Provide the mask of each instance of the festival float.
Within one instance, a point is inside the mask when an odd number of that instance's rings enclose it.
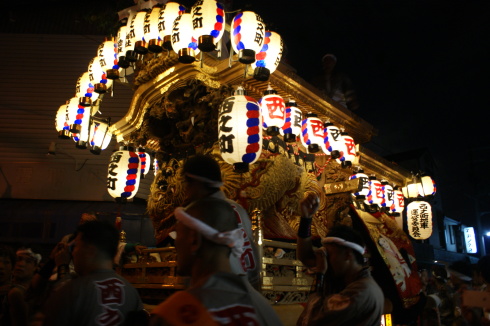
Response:
[[[223,5],[213,0],[203,0],[188,9],[174,1],[150,6],[151,2],[145,2],[125,10],[117,36],[101,44],[90,66],[105,67],[99,73],[87,72],[91,77],[78,82],[78,98],[61,107],[56,117],[60,136],[84,137],[87,145],[101,150],[107,147],[107,139],[115,137],[121,146],[110,158],[107,181],[108,191],[119,202],[130,201],[153,161],[155,177],[147,201],[147,210],[153,224],[158,248],[145,250],[135,261],[122,263],[118,270],[139,290],[144,302],[156,303],[165,299],[168,295],[185,287],[185,280],[176,275],[175,252],[168,237],[175,224],[173,210],[184,203],[181,169],[185,159],[198,153],[212,155],[220,164],[224,183],[222,190],[246,209],[251,217],[256,241],[261,253],[261,293],[277,308],[304,304],[315,285],[315,278],[296,257],[295,242],[299,219],[299,203],[305,193],[312,192],[320,197],[320,208],[313,219],[312,236],[319,240],[336,224],[352,225],[363,234],[367,243],[367,257],[372,267],[372,273],[392,305],[391,311],[394,322],[402,323],[415,317],[423,303],[416,259],[410,238],[425,239],[431,234],[430,206],[425,199],[435,192],[435,184],[388,162],[362,146],[377,132],[373,126],[322,93],[296,74],[295,69],[281,60],[283,42],[279,34],[269,30],[260,16],[249,10],[226,14]],[[134,95],[125,117],[111,124],[96,115],[103,103],[101,94],[109,93],[112,81],[133,83]],[[88,127],[96,123],[101,130]],[[412,207],[406,213],[405,204]],[[102,129],[104,121],[109,126]]]

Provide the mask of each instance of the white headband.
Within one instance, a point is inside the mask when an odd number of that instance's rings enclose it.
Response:
[[[16,255],[27,255],[35,259],[36,260],[36,264],[39,264],[42,258],[42,257],[40,254],[36,253],[33,252],[31,248],[27,248],[25,249],[20,249],[16,251]]]
[[[193,174],[187,173],[184,174],[188,177],[199,181],[205,183],[211,187],[215,187],[218,188],[222,186],[223,184],[223,182],[221,181],[217,181],[209,179],[205,177],[199,176]]]
[[[240,257],[243,252],[244,240],[243,234],[243,230],[239,228],[230,231],[220,232],[203,222],[193,217],[186,212],[183,207],[177,207],[174,211],[175,216],[177,220],[181,222],[187,227],[202,234],[205,238],[215,243],[228,246],[228,247],[232,248],[232,252],[235,256]]]
[[[352,249],[358,252],[362,255],[365,253],[365,248],[355,243],[347,241],[341,238],[335,237],[326,237],[321,240],[322,245],[323,244],[330,243],[338,244]]]

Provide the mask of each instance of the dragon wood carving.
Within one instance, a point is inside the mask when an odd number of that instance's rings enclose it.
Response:
[[[133,141],[143,143],[149,139],[158,139],[159,149],[156,154],[160,166],[151,188],[151,193],[148,200],[148,212],[153,221],[157,243],[161,243],[172,229],[175,222],[172,216],[174,208],[184,203],[181,172],[182,165],[186,157],[199,153],[213,155],[221,167],[224,184],[222,189],[228,197],[238,202],[250,212],[255,209],[263,211],[264,235],[269,238],[295,239],[298,221],[298,211],[299,203],[305,192],[316,192],[321,198],[320,209],[314,220],[313,235],[324,236],[330,227],[337,223],[350,224],[349,215],[342,212],[349,207],[350,198],[348,192],[326,196],[323,191],[323,184],[347,180],[352,173],[349,169],[344,169],[334,160],[329,160],[327,155],[308,160],[300,156],[301,145],[295,145],[298,150],[292,150],[293,146],[276,141],[269,141],[264,145],[261,156],[257,162],[251,165],[249,172],[240,174],[233,171],[232,166],[221,159],[217,142],[217,121],[219,106],[224,99],[232,94],[232,88],[224,85],[217,89],[210,88],[201,81],[195,79],[188,81],[187,85],[167,93],[148,110],[141,128],[132,135]]]

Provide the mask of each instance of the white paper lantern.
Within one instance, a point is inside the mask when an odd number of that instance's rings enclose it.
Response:
[[[330,154],[332,159],[336,159],[340,157],[342,151],[344,146],[342,136],[340,129],[330,122],[326,122],[324,126],[324,138],[322,148],[326,154]]]
[[[89,80],[94,86],[94,92],[101,94],[106,93],[108,89],[112,86],[112,80],[108,79],[106,73],[102,68],[98,57],[94,57],[90,62],[88,68],[88,72]]]
[[[256,54],[261,51],[264,41],[266,27],[260,16],[253,12],[249,11],[244,11],[239,13],[233,18],[231,44],[234,50],[238,55],[238,60],[244,64],[250,64],[254,62]]]
[[[158,26],[159,35],[163,42],[162,46],[167,50],[172,50],[172,44],[171,40],[173,25],[176,18],[180,15],[184,13],[186,8],[178,3],[174,2],[169,2],[164,5],[160,11]]]
[[[85,106],[89,106],[96,101],[99,97],[99,93],[94,92],[94,84],[90,80],[88,71],[81,74],[76,83],[75,97],[78,97],[80,105]]]
[[[432,232],[432,213],[431,206],[429,203],[422,201],[414,201],[409,203],[407,207],[407,225],[409,233],[411,237],[417,240],[423,240],[427,239],[431,236]]]
[[[90,110],[79,104],[79,97],[72,97],[68,102],[66,110],[67,110],[67,123],[70,125],[69,130],[72,133],[79,133],[82,129],[81,125],[83,120],[87,118],[90,114]]]
[[[109,194],[115,199],[124,201],[133,198],[138,191],[140,178],[139,163],[139,159],[137,153],[124,149],[120,149],[112,154],[108,168],[107,186]]]
[[[141,178],[144,179],[148,172],[149,172],[151,164],[151,160],[150,156],[146,151],[144,148],[140,147],[136,149],[136,153],[138,154],[140,161],[140,170]]]
[[[405,208],[405,198],[403,194],[400,190],[394,189],[393,194],[394,198],[393,199],[393,203],[391,207],[391,211],[394,213],[402,213]]]
[[[387,181],[383,180],[381,181],[383,192],[383,200],[381,204],[381,207],[385,210],[390,210],[393,204],[394,198],[394,189]]]
[[[160,11],[161,13],[162,7],[158,5],[147,12],[144,21],[144,25],[143,29],[144,33],[144,39],[147,44],[148,51],[155,53],[159,53],[163,50],[162,46],[163,40],[160,36],[159,29]]]
[[[354,193],[354,195],[357,199],[362,200],[366,199],[370,192],[370,184],[369,177],[360,170],[361,171],[354,173],[356,174],[351,175],[349,179],[351,180],[355,179],[359,179],[360,186],[360,190]]]
[[[419,196],[419,192],[420,184],[416,182],[414,182],[407,185],[407,186],[403,188],[405,191],[404,193],[405,197],[410,198],[416,198]]]
[[[283,42],[281,36],[275,32],[271,31],[265,31],[265,37],[264,44],[261,49],[256,55],[254,74],[254,79],[261,81],[267,81],[269,77],[277,68],[279,64],[282,57],[283,49]]]
[[[196,57],[200,51],[197,45],[197,40],[193,36],[192,17],[190,13],[184,13],[176,18],[173,25],[172,34],[171,38],[173,50],[179,55],[179,62],[186,63],[191,63],[195,61]]]
[[[267,90],[264,93],[264,95],[259,101],[260,108],[263,120],[263,126],[267,131],[268,136],[278,136],[284,124],[285,120],[285,104],[283,98],[274,90],[269,85]]]
[[[420,183],[419,192],[421,196],[431,196],[435,195],[437,187],[433,179],[429,176],[424,176],[420,178]]]
[[[192,21],[194,33],[194,38],[197,40],[199,49],[204,52],[209,52],[215,50],[217,44],[221,39],[225,30],[225,14],[223,5],[215,0],[202,0],[197,2],[191,9]]]
[[[148,52],[147,45],[144,39],[144,28],[145,18],[148,10],[141,10],[136,13],[129,22],[129,27],[127,31],[126,44],[126,50],[129,51],[133,51],[139,54],[145,54]],[[129,56],[135,56],[131,52]],[[128,58],[128,53],[127,51],[126,55]]]
[[[316,114],[312,113],[308,113],[305,119],[302,120],[302,130],[301,141],[304,147],[307,148],[308,152],[314,153],[319,152],[323,144],[324,136],[324,131],[323,122],[318,118]]]
[[[243,89],[239,88],[234,95],[225,99],[220,108],[218,123],[218,139],[222,158],[227,162],[234,165],[236,171],[245,172],[248,170],[248,165],[253,163],[259,158],[262,148],[262,129],[260,125],[261,120],[259,104],[252,98],[245,95]]]
[[[154,173],[155,177],[157,175],[159,170],[160,170],[160,165],[158,159],[155,157],[153,161],[153,165]]]
[[[124,69],[129,67],[130,66],[130,62],[126,57],[126,41],[128,26],[126,25],[122,25],[118,30],[116,38],[118,52],[117,55],[118,61],[118,65],[119,67]]]
[[[70,126],[68,104],[70,102],[66,101],[68,102],[60,106],[57,112],[55,119],[55,127],[58,132],[58,138],[63,139],[69,139],[70,137],[70,130],[69,132]]]
[[[99,46],[97,53],[99,59],[99,63],[102,70],[106,72],[107,79],[114,80],[119,78],[118,53],[117,42],[112,39],[103,42]]]
[[[283,126],[284,140],[286,142],[296,142],[299,135],[301,135],[301,130],[302,114],[301,110],[297,106],[295,100],[290,100],[286,103],[285,114],[285,122]]]
[[[383,190],[381,182],[374,177],[375,176],[370,176],[372,177],[369,177],[370,187],[370,191],[366,199],[366,204],[370,205],[374,205],[381,206],[381,204],[383,200]]]
[[[99,121],[93,118],[92,119],[90,125],[89,138],[90,152],[94,154],[99,155],[102,150],[106,149],[110,142],[112,138],[112,134],[109,130],[110,125],[109,121]]]
[[[353,161],[354,162],[356,158],[357,153],[356,150],[356,145],[353,138],[345,132],[341,132],[341,143],[343,148],[340,151],[340,156],[337,160],[338,163],[342,164],[343,167],[351,166]]]

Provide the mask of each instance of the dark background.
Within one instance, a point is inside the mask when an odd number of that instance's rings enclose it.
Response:
[[[490,178],[487,171],[490,154],[489,138],[487,134],[487,96],[489,68],[490,2],[466,0],[462,1],[403,0],[397,1],[369,0],[309,0],[295,1],[235,0],[226,2],[233,9],[252,10],[262,16],[268,28],[277,32],[283,37],[286,48],[283,59],[297,70],[297,74],[309,81],[320,72],[320,60],[325,53],[334,53],[338,59],[338,68],[348,74],[354,83],[362,107],[355,113],[379,129],[377,134],[367,146],[384,156],[417,150],[427,150],[432,156],[435,167],[434,176],[442,199],[443,215],[472,224],[479,215],[485,228],[490,229],[490,223],[486,222],[486,213],[490,213]],[[43,2],[27,0],[21,2],[5,1],[1,3],[0,33],[15,33],[109,35],[117,30],[117,11],[135,4],[129,0],[80,1],[52,0]],[[189,8],[195,2],[186,0],[179,2]],[[15,50],[3,44],[2,50]]]

